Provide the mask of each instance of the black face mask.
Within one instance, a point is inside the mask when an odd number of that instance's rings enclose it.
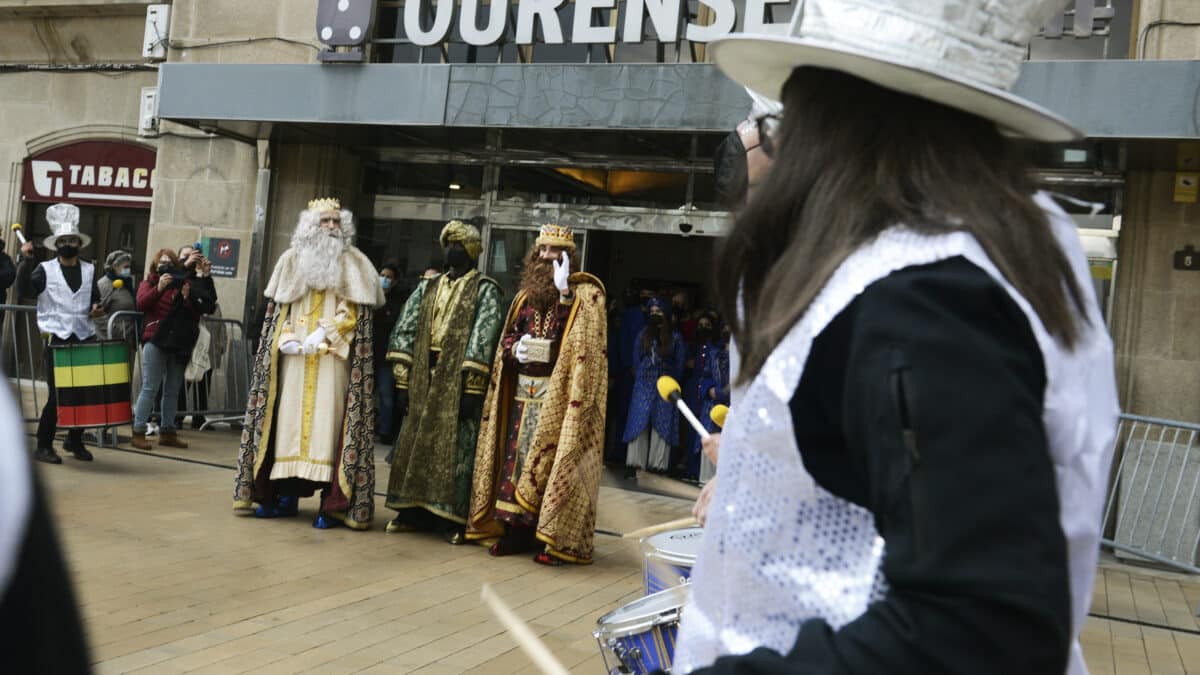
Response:
[[[463,247],[459,246],[450,246],[445,251],[445,260],[447,267],[459,270],[465,269],[471,265],[471,259]]]
[[[711,340],[713,336],[713,329],[710,327],[698,327],[697,330],[697,336],[702,340]]]
[[[79,253],[79,247],[72,245],[62,245],[55,248],[60,257],[68,259],[76,257]]]
[[[657,328],[663,324],[664,318],[662,315],[649,315],[649,321],[650,325]]]

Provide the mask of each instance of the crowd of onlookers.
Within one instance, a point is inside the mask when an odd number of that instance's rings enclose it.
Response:
[[[66,338],[48,337],[49,341],[80,342],[95,340],[123,341],[129,346],[131,367],[136,361],[134,351],[140,349],[140,371],[133,382],[133,447],[149,451],[153,446],[147,436],[157,435],[159,445],[184,449],[188,446],[176,433],[185,420],[179,412],[205,410],[214,367],[220,364],[225,348],[225,336],[220,323],[202,326],[203,316],[220,317],[216,291],[211,275],[212,265],[198,245],[186,245],[177,250],[161,249],[153,255],[140,282],[135,276],[132,253],[121,248],[107,253],[102,264],[89,262],[93,298],[87,316],[90,329],[74,327]],[[43,260],[56,261],[56,268],[71,271],[90,256],[84,252],[91,240],[77,233],[77,224],[74,232],[50,238],[41,249],[31,240],[22,245],[16,266],[0,245],[0,301],[7,300],[9,286],[16,286],[12,302],[39,300],[39,332],[46,319],[43,314],[56,312],[55,301],[42,300],[48,285]],[[40,439],[36,459],[50,463],[61,462],[49,439]],[[76,436],[83,437],[73,429],[63,447],[83,459],[91,459]],[[193,414],[190,421],[194,429],[206,423],[202,414]]]
[[[640,469],[692,480],[705,480],[709,477],[703,467],[699,435],[682,420],[677,408],[661,398],[656,385],[661,376],[672,376],[682,387],[682,398],[710,433],[718,429],[709,414],[717,404],[729,404],[729,334],[716,311],[690,307],[688,293],[664,294],[648,286],[633,286],[622,295],[621,303],[610,312],[609,343],[609,372],[610,378],[606,459],[611,464],[623,464],[630,478]]]

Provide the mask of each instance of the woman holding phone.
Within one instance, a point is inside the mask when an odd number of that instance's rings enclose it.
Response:
[[[198,335],[202,304],[193,293],[192,283],[180,267],[178,257],[172,249],[161,249],[153,256],[145,278],[140,284],[137,295],[137,306],[144,314],[142,365],[143,383],[135,406],[132,444],[136,449],[149,450],[153,448],[146,438],[146,427],[156,399],[161,394],[161,414],[160,445],[185,449],[188,444],[178,438],[174,425],[176,405],[186,365]]]

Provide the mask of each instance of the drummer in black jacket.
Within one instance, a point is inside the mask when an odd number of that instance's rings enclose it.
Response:
[[[90,245],[90,236],[79,233],[79,208],[71,204],[62,203],[49,206],[46,217],[53,234],[45,239],[44,247],[57,253],[56,257],[39,263],[34,259],[34,242],[28,241],[21,248],[21,260],[17,272],[18,296],[37,299],[37,319],[39,331],[48,337],[50,346],[95,340],[95,329],[92,318],[103,314],[94,264],[80,259],[80,250]],[[58,419],[52,350],[48,348],[44,352],[48,394],[38,425],[35,459],[49,464],[60,464],[62,460],[51,446]],[[82,444],[82,429],[70,429],[63,449],[82,461],[92,461],[92,455]],[[79,291],[88,286],[91,294]]]

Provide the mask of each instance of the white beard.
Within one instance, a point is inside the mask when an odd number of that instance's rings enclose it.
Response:
[[[323,229],[319,228],[293,240],[293,246],[298,253],[299,273],[306,287],[313,290],[323,290],[336,287],[339,282],[341,271],[340,259],[347,246],[340,231],[332,235]]]

